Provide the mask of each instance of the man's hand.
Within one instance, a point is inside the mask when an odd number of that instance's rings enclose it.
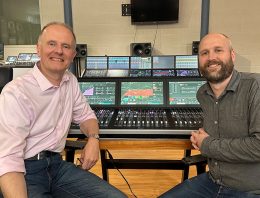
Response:
[[[197,131],[195,131],[191,132],[191,136],[190,139],[193,146],[196,150],[200,150],[201,145],[203,140],[207,137],[209,136],[208,133],[207,134],[203,128],[201,128]]]
[[[82,164],[83,165],[81,165],[84,170],[88,170],[92,168],[95,165],[99,158],[99,140],[95,139],[97,138],[88,138],[88,141],[83,150],[81,156],[80,161],[81,159]]]

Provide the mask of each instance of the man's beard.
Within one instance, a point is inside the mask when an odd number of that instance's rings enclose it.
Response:
[[[228,62],[226,64],[222,61],[215,61],[217,60],[212,61],[208,61],[205,65],[201,66],[200,67],[200,71],[203,77],[205,77],[209,82],[214,83],[220,83],[222,82],[229,77],[232,73],[234,68],[234,64],[231,58],[230,58]],[[216,73],[210,72],[208,69],[209,65],[213,65],[211,64],[217,64],[221,66],[220,70]]]

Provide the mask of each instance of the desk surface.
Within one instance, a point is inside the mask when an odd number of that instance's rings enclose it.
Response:
[[[193,148],[189,139],[121,139],[115,138],[117,139],[100,139],[100,149],[127,150],[135,149],[136,150],[149,150],[168,149],[179,149],[184,150]],[[66,145],[66,147],[83,148],[86,143],[87,140],[67,140]]]

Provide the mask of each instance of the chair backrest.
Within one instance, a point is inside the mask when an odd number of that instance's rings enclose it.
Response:
[[[2,90],[5,85],[13,79],[13,68],[11,67],[0,67],[0,94]]]

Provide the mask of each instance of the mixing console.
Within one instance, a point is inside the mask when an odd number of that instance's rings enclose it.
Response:
[[[194,55],[166,55],[164,56],[141,57],[115,56],[100,56],[86,57],[86,64],[85,71],[82,77],[78,79],[79,83],[79,88],[95,112],[99,123],[101,138],[185,138],[189,138],[191,131],[200,128],[203,124],[202,111],[196,97],[197,90],[206,82],[200,75],[198,68],[198,57]],[[70,131],[71,136],[81,134],[79,126],[72,124]]]

